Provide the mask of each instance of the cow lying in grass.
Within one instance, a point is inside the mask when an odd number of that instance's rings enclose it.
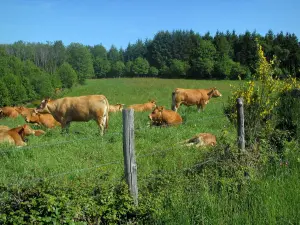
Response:
[[[178,125],[182,123],[182,118],[178,113],[171,110],[168,110],[166,109],[162,106],[158,107],[156,107],[148,116],[151,122],[151,127],[152,125],[157,126],[163,126]]]
[[[141,104],[136,104],[130,105],[126,108],[129,108],[134,109],[135,112],[152,111],[151,110],[156,107],[156,101],[154,100],[150,100],[149,102]]]
[[[42,114],[35,112],[34,112],[31,114],[26,116],[25,121],[28,123],[32,123],[47,127],[48,128],[52,128],[62,125],[57,121],[56,121],[52,115],[53,114],[48,113]]]
[[[16,118],[20,115],[19,114],[16,110],[15,107],[11,107],[7,106],[8,107],[4,107],[0,108],[0,118],[3,117]]]
[[[25,136],[32,135],[40,136],[41,134],[45,133],[44,131],[40,130],[33,130],[29,125],[25,124],[26,125],[15,127],[17,128],[10,128],[5,126],[1,126],[0,129],[0,143],[7,143],[18,146],[25,146],[27,145],[25,141]]]
[[[210,146],[215,146],[217,142],[216,140],[216,136],[210,133],[199,133],[193,137],[182,142],[180,143],[183,144],[186,146],[193,146],[197,147]]]
[[[52,114],[56,121],[60,122],[62,129],[68,132],[71,121],[88,121],[92,119],[96,121],[99,127],[100,133],[102,135],[104,134],[104,130],[108,128],[109,110],[109,104],[107,98],[103,95],[89,95],[87,96],[71,97],[67,97],[54,100],[49,99],[44,99],[41,103],[37,110],[37,111],[42,113],[44,112]]]

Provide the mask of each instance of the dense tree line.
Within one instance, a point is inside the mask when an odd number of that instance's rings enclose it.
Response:
[[[138,40],[133,44],[129,43],[126,49],[118,48],[113,45],[107,50],[102,44],[91,46],[85,46],[79,43],[72,43],[66,47],[61,41],[42,43],[28,43],[21,41],[5,45],[0,45],[0,105],[17,104],[33,99],[51,95],[55,88],[71,88],[75,83],[83,84],[86,78],[132,77],[141,76],[157,76],[167,78],[218,79],[237,79],[240,75],[241,79],[250,78],[255,73],[255,69],[258,58],[257,53],[257,41],[261,44],[268,59],[276,55],[277,59],[276,70],[276,75],[283,77],[290,75],[300,77],[300,46],[297,37],[293,34],[281,32],[275,35],[271,30],[264,36],[257,33],[247,31],[243,34],[238,35],[234,32],[218,32],[213,36],[208,33],[201,35],[192,31],[177,30],[172,32],[166,31],[160,31],[150,40]]]

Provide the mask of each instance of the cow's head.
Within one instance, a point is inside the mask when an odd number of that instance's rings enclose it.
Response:
[[[162,116],[162,113],[165,108],[164,106],[156,106],[153,110],[148,116],[149,119],[152,120],[158,120],[158,119],[160,120]]]
[[[122,111],[124,107],[124,104],[117,103],[116,106],[117,106],[119,111]]]
[[[27,136],[33,134],[35,134],[35,131],[28,125],[26,124],[22,126],[24,130],[24,135]]]
[[[209,92],[209,95],[212,97],[221,97],[222,95],[216,87],[214,87],[210,89],[212,90]]]
[[[46,99],[42,100],[41,104],[37,107],[35,111],[39,113],[50,113],[50,112],[47,106],[48,104],[51,100],[50,98],[44,98]]]

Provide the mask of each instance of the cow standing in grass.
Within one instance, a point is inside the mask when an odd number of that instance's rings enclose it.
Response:
[[[109,110],[109,104],[107,98],[103,95],[86,95],[88,96],[70,97],[66,97],[54,100],[48,99],[44,99],[41,103],[39,107],[37,108],[37,112],[44,112],[51,113],[56,120],[61,123],[62,130],[66,130],[68,133],[70,124],[73,121],[84,121],[86,122],[92,119],[96,121],[99,127],[101,136],[104,134],[104,130],[108,128]]]
[[[172,110],[177,112],[178,109],[181,104],[187,105],[185,106],[197,105],[198,111],[199,113],[201,108],[203,112],[206,105],[212,97],[221,97],[222,95],[215,87],[214,88],[204,89],[188,89],[176,88],[172,93]]]

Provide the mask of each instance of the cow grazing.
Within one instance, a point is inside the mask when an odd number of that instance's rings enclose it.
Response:
[[[180,142],[186,146],[193,146],[197,147],[208,146],[215,146],[217,142],[216,141],[216,136],[210,133],[200,133],[195,136],[182,142]]]
[[[7,107],[0,108],[0,117],[5,117],[14,118],[18,117],[19,113],[16,111],[15,107],[11,107],[7,106]]]
[[[204,89],[188,89],[176,88],[172,93],[172,110],[177,112],[178,109],[181,104],[187,105],[185,106],[197,105],[198,111],[199,113],[201,108],[202,108],[202,112],[203,111],[206,105],[212,97],[221,97],[222,95],[215,87],[214,88]]]
[[[156,106],[156,101],[154,100],[150,100],[149,102],[142,104],[137,104],[129,105],[128,108],[130,108],[134,109],[135,112],[137,112],[149,111],[153,110]]]
[[[4,142],[18,146],[26,146],[27,144],[25,142],[24,138],[26,134],[26,132],[32,132],[26,128],[26,123],[25,125],[10,129],[6,131],[1,131],[0,134],[0,143],[6,143]]]
[[[104,130],[108,128],[109,112],[109,104],[107,98],[103,95],[90,95],[86,96],[72,97],[67,97],[54,100],[48,99],[44,99],[41,103],[37,110],[39,112],[46,112],[51,113],[56,120],[61,123],[62,130],[66,130],[68,133],[70,124],[73,121],[88,121],[92,119],[96,121],[99,127],[101,136],[104,134]]]
[[[123,110],[124,104],[120,104],[118,103],[114,105],[110,105],[109,108],[109,112],[121,112]]]
[[[48,128],[53,128],[57,126],[61,126],[61,124],[57,121],[55,119],[50,113],[46,113],[42,114],[37,112],[33,112],[32,114],[26,116],[25,120],[27,123],[31,123],[38,124],[44,126]]]
[[[15,110],[24,118],[28,117],[27,116],[32,114],[35,110],[35,108],[27,108],[23,106],[18,106],[20,107],[15,107]]]
[[[178,113],[171,110],[168,110],[166,109],[162,106],[158,107],[156,107],[148,116],[151,121],[151,125],[159,126],[163,126],[178,125],[182,123],[182,118]]]

